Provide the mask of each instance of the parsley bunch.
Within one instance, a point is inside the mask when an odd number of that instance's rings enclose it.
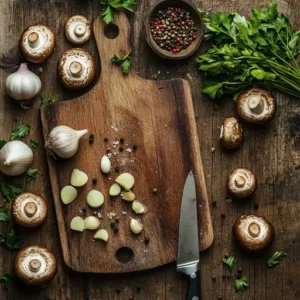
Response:
[[[134,0],[103,0],[99,3],[101,3],[101,8],[100,15],[102,16],[104,23],[108,24],[114,20],[114,14],[116,9],[120,9],[122,8],[132,12],[134,11],[134,7],[136,3],[136,1]]]
[[[121,66],[122,72],[122,73],[126,75],[128,74],[130,70],[132,65],[130,56],[131,52],[131,51],[127,54],[122,58],[121,58],[116,55],[115,55],[111,58],[111,62],[116,65]]]
[[[236,13],[229,13],[217,12],[208,17],[201,11],[206,27],[206,40],[210,40],[212,43],[209,49],[203,54],[197,57],[197,61],[200,69],[205,76],[203,93],[207,94],[213,99],[219,99],[225,94],[229,94],[237,96],[243,89],[253,86],[261,86],[270,89],[277,89],[295,97],[300,97],[300,69],[296,61],[300,49],[298,43],[299,41],[300,31],[293,31],[288,19],[284,16],[278,14],[276,3],[271,3],[265,10],[253,9],[251,18],[248,20],[243,16]]]

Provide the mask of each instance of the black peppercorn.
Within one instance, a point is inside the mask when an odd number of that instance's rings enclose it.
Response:
[[[242,269],[243,271],[242,267],[239,267],[238,270],[239,273],[242,273]]]
[[[120,293],[120,289],[118,287],[116,290],[116,293],[120,294],[118,293]]]
[[[146,236],[144,240],[145,244],[149,244],[149,238],[147,237]]]
[[[95,184],[97,183],[97,178],[94,177],[92,180],[92,183]]]
[[[214,208],[217,204],[217,202],[216,201],[212,201],[212,205]]]
[[[122,152],[123,152],[124,148],[123,150],[123,147],[119,147],[119,151]]]
[[[89,142],[91,145],[94,141],[94,134],[91,134],[89,137]]]
[[[116,224],[113,222],[112,221],[110,225],[112,229],[114,229]]]
[[[121,137],[119,140],[120,143],[123,144],[125,140],[123,140],[125,139]]]
[[[120,171],[120,167],[118,166],[115,167],[115,172],[119,172]]]
[[[255,202],[253,207],[255,208],[253,209],[258,209],[259,207],[258,203]]]
[[[137,150],[137,145],[135,143],[133,146],[133,150]]]
[[[119,221],[119,217],[116,217],[115,220],[117,224]]]
[[[108,140],[108,138],[106,136],[104,139],[104,142],[107,142]]]
[[[114,229],[114,233],[118,233],[119,230],[118,227],[114,227],[113,231]]]

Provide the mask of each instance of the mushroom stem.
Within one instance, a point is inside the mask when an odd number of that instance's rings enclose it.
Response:
[[[236,186],[239,187],[243,187],[245,185],[246,181],[246,180],[242,175],[241,177],[240,175],[236,177],[234,181]]]
[[[248,101],[248,106],[250,110],[254,113],[258,114],[262,112],[264,108],[264,100],[263,100],[261,95],[257,95],[250,97]]]
[[[76,61],[73,61],[70,65],[69,69],[71,73],[73,76],[77,76],[81,73],[82,69],[82,64]]]
[[[29,268],[32,272],[36,272],[39,271],[40,267],[41,267],[41,263],[40,260],[36,259],[34,259],[30,261],[29,264]]]
[[[37,42],[39,38],[39,37],[38,33],[34,32],[30,33],[28,36],[28,40],[31,46],[34,47],[35,47]]]
[[[80,24],[76,25],[76,26],[74,30],[75,35],[78,37],[79,37],[83,36],[86,32],[86,26],[83,24]]]
[[[24,207],[24,211],[27,216],[30,217],[34,216],[35,215],[37,211],[37,207],[36,203],[32,202],[28,202]]]
[[[253,237],[257,237],[260,233],[260,227],[256,222],[255,224],[254,222],[250,224],[248,228],[248,230],[249,234]]]

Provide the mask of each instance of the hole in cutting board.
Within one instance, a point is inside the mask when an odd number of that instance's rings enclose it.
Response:
[[[127,263],[131,261],[134,256],[134,254],[133,250],[127,247],[122,247],[118,249],[115,254],[117,260],[122,263]]]
[[[104,33],[105,37],[107,37],[109,39],[113,39],[117,38],[117,37],[119,34],[119,27],[116,25],[111,23],[111,24],[106,25],[104,29]]]

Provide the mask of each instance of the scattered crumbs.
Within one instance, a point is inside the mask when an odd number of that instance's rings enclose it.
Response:
[[[113,145],[118,145],[119,143],[119,141],[115,141],[114,140]]]
[[[38,70],[41,74],[43,72],[43,68],[41,67],[39,67]]]
[[[157,74],[156,74],[152,76],[153,80],[158,80],[158,78]]]
[[[132,163],[134,163],[134,160],[129,161]]]
[[[111,176],[110,178],[109,176],[108,180],[112,180]]]
[[[168,74],[169,74],[169,71],[165,72]]]
[[[93,215],[96,215],[98,213],[95,211],[93,211]]]
[[[117,152],[112,153],[116,156],[117,154]]]
[[[80,214],[84,213],[83,212],[80,208],[79,213]]]
[[[113,153],[108,153],[107,156],[109,158],[111,158],[112,154]]]
[[[225,200],[227,204],[228,203],[231,203],[232,202],[232,198],[228,197],[227,196]]]
[[[131,148],[127,148],[126,150],[129,154],[130,152],[131,154],[132,150]]]
[[[148,249],[146,249],[142,252],[147,253],[148,251]]]
[[[166,127],[168,127],[168,125],[166,124],[163,125]]]
[[[162,72],[158,71],[157,74],[160,74]]]
[[[99,213],[98,211],[97,216],[99,219],[102,219],[102,215],[100,211]]]
[[[212,154],[213,153],[215,152],[215,148],[213,146],[211,149]]]
[[[109,219],[113,219],[116,215],[117,214],[113,212],[109,212],[107,215]]]
[[[127,215],[127,212],[126,211],[122,211],[122,215]]]

